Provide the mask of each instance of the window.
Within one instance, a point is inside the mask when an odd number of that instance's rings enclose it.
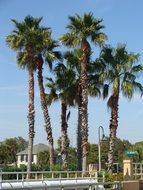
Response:
[[[24,155],[26,156],[26,162],[28,162],[28,155]]]
[[[24,160],[24,155],[21,155],[21,162],[25,161]]]
[[[28,155],[24,155],[26,156],[26,162],[28,162]],[[34,155],[32,155],[32,163],[34,159]]]
[[[32,163],[34,160],[34,155],[32,155]]]

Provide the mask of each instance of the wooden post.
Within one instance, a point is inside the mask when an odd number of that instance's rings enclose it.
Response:
[[[133,163],[132,159],[127,159],[129,160],[123,160],[123,176],[125,181],[132,180],[133,180]]]

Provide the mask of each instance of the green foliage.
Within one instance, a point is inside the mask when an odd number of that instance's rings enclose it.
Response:
[[[138,142],[130,146],[127,150],[128,151],[133,151],[137,152],[137,154],[133,156],[133,161],[136,162],[142,162],[143,160],[143,142],[141,141],[142,142]],[[128,157],[125,153],[124,158],[128,158]]]
[[[121,91],[123,95],[128,98],[132,98],[133,95],[135,91],[137,91],[142,94],[143,92],[143,87],[137,80],[139,76],[143,71],[143,67],[141,64],[137,64],[140,56],[139,54],[132,53],[128,53],[126,45],[122,44],[117,46],[117,48],[113,48],[109,45],[104,46],[104,47],[101,51],[100,55],[99,62],[105,66],[104,71],[100,76],[100,80],[105,82],[106,83],[105,87],[103,91],[103,97],[107,97],[108,93],[108,88],[110,87],[113,94],[119,90],[119,94]],[[107,85],[111,84],[110,85],[110,86]]]
[[[60,164],[54,164],[56,165],[52,166],[52,171],[62,171],[62,165]]]
[[[55,67],[54,72],[54,79],[50,78],[47,78],[48,83],[47,83],[46,87],[47,86],[49,90],[49,94],[47,94],[47,102],[49,105],[53,102],[57,100],[65,101],[68,106],[70,106],[74,105],[74,100],[76,93],[77,89],[76,82],[76,76],[74,70],[70,68],[71,67],[65,65],[61,63],[60,63]]]
[[[69,47],[75,47],[79,46],[82,40],[82,39],[86,38],[90,38],[93,43],[101,45],[107,38],[107,36],[101,31],[104,27],[105,26],[101,25],[103,20],[101,19],[94,18],[93,14],[91,13],[85,13],[85,14],[81,16],[77,14],[74,16],[69,16],[69,23],[67,26],[67,30],[68,28],[69,32],[63,35],[60,39],[60,42],[61,40],[63,44]]]
[[[8,164],[16,163],[14,164],[16,165],[17,158],[16,154],[20,151],[24,150],[27,146],[27,144],[28,144],[26,140],[21,137],[14,137],[16,138],[11,138],[4,140],[6,141],[1,142],[0,147],[0,164],[4,166]]]
[[[131,143],[127,140],[122,140],[118,138],[117,138],[115,142],[115,148],[114,159],[114,163],[119,163],[119,164],[121,163],[122,164],[124,156],[125,156],[125,150],[127,150],[131,147]],[[89,149],[88,160],[88,164],[98,164],[98,145],[96,144],[89,144]],[[106,169],[106,165],[108,157],[108,149],[109,139],[108,137],[106,141],[101,141],[101,156],[102,168],[105,169]]]
[[[43,151],[45,152],[40,152],[38,155],[38,163],[37,163],[40,167],[44,167],[48,165],[48,167],[50,163],[49,160],[49,152],[47,151]]]
[[[76,149],[72,147],[69,147],[68,152],[69,150],[68,164],[69,170],[71,171],[75,171],[77,168],[77,158],[76,153],[77,155],[76,150]]]
[[[94,144],[89,144],[88,148],[89,146],[89,153],[87,158],[88,162],[86,163],[91,164],[98,163],[98,145]]]
[[[2,169],[2,171],[7,172],[14,172],[18,171],[16,172],[27,171],[22,169],[24,168],[19,167],[21,168],[18,168],[14,166],[4,166]]]
[[[18,152],[25,150],[28,146],[28,141],[27,141],[23,138],[19,136],[20,137],[16,137],[13,139],[15,139],[18,145]]]
[[[27,166],[23,164],[20,165],[20,170],[23,171],[27,171]]]
[[[115,174],[105,173],[105,181],[108,182],[121,181],[123,181],[123,173],[119,173]]]
[[[42,170],[41,166],[34,164],[32,164],[31,171],[38,171]]]
[[[129,141],[125,140],[122,141],[121,139],[116,139],[115,144],[115,149],[114,158],[114,162],[117,162],[122,163],[122,159],[123,161],[125,151],[129,149],[131,147],[131,143]]]
[[[14,166],[6,166],[2,168],[2,171],[5,172],[21,172],[24,171],[20,168],[18,168]],[[3,179],[6,180],[10,180],[15,179],[16,181],[16,176],[17,178],[16,174],[10,174],[6,175],[3,175]],[[20,178],[20,175],[19,176]]]

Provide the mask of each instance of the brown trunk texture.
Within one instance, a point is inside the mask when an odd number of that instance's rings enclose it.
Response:
[[[40,60],[38,63],[38,80],[40,92],[41,105],[43,113],[44,119],[45,124],[44,125],[47,135],[47,139],[49,143],[50,155],[50,168],[51,170],[54,163],[54,153],[53,138],[51,124],[47,106],[46,99],[45,90],[43,84],[43,79],[42,70],[43,60]]]
[[[34,136],[35,134],[34,129],[35,117],[34,102],[34,78],[33,71],[31,70],[29,70],[29,100],[28,115],[28,121],[29,129],[28,150],[28,157],[27,172],[30,172],[31,171],[32,161],[33,145]],[[29,178],[30,177],[29,173],[27,177]]]
[[[86,39],[83,39],[81,46],[81,53],[80,64],[81,70],[80,77],[81,93],[82,103],[80,111],[81,119],[81,129],[82,147],[82,171],[85,172],[87,168],[86,169],[87,163],[87,157],[88,151],[87,147],[88,143],[88,112],[87,108],[88,104],[88,86],[87,69],[87,64],[89,56],[89,50],[90,52],[89,45]]]
[[[62,168],[63,170],[67,170],[68,168],[68,150],[69,144],[67,130],[68,126],[66,117],[67,115],[67,106],[65,102],[63,101],[62,100],[61,107],[61,150],[62,164]]]
[[[115,146],[116,136],[118,124],[118,106],[119,96],[117,95],[113,96],[112,97],[112,101],[111,116],[110,124],[109,128],[110,130],[109,145],[108,160],[108,172],[112,173],[113,168],[114,154]]]
[[[81,108],[82,99],[81,92],[81,87],[79,84],[78,91],[78,119],[77,134],[77,169],[78,171],[82,171],[82,150],[81,143],[82,145],[81,132],[81,113],[80,115],[81,111],[80,112]]]

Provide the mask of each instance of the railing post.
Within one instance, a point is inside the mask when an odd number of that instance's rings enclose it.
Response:
[[[0,170],[0,189],[2,189],[2,170]]]
[[[82,179],[84,177],[84,173],[82,171]]]
[[[54,177],[54,172],[52,172],[52,180]]]
[[[143,177],[143,164],[141,162],[141,180]]]
[[[79,178],[78,177],[77,172],[75,172],[75,179]]]
[[[117,190],[121,190],[121,183],[119,181],[117,184]]]
[[[60,171],[59,176],[60,180],[62,177],[62,173]]]
[[[44,178],[44,174],[42,172],[42,181]]]
[[[24,181],[24,173],[22,173],[22,181]]]
[[[19,179],[19,173],[16,173],[17,182]]]
[[[103,172],[102,175],[103,179],[102,180],[104,184],[105,181],[105,172]]]
[[[97,181],[98,183],[98,172],[95,172],[95,178]]]
[[[37,180],[38,179],[37,172],[35,174],[35,179]]]
[[[67,171],[67,179],[69,179],[69,171]]]

